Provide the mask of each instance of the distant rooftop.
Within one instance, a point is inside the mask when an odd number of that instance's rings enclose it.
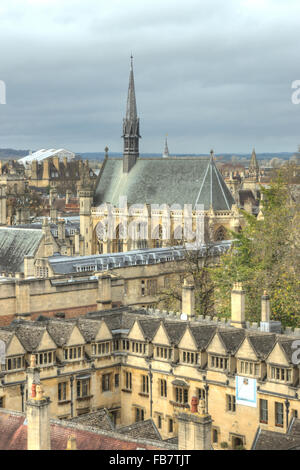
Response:
[[[65,149],[61,148],[62,149],[41,149],[26,156],[18,160],[18,162],[24,164],[24,165],[29,164],[33,161],[35,160],[39,162],[51,157],[57,156],[61,159],[65,157],[66,157],[70,160],[75,158],[75,153]]]

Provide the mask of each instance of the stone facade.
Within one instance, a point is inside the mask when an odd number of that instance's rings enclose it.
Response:
[[[191,398],[195,396],[205,400],[205,413],[209,413],[213,422],[210,436],[213,448],[251,448],[259,429],[282,433],[286,431],[292,417],[300,413],[299,396],[299,367],[292,363],[292,342],[298,335],[264,333],[257,329],[233,327],[224,323],[206,320],[190,321],[181,320],[172,315],[163,315],[139,310],[135,311],[125,308],[92,312],[84,318],[65,320],[48,320],[32,322],[18,322],[5,329],[0,328],[0,339],[6,343],[6,362],[2,370],[3,377],[0,393],[2,406],[9,409],[23,410],[26,396],[25,370],[31,353],[36,354],[42,384],[51,400],[51,415],[62,418],[72,418],[104,407],[109,410],[117,426],[125,426],[140,420],[153,418],[164,440],[178,436],[178,424],[182,412],[189,412]],[[254,407],[236,404],[236,375],[256,380],[257,399]],[[208,436],[203,434],[196,437],[207,443]],[[286,416],[286,399],[289,404],[288,422]]]

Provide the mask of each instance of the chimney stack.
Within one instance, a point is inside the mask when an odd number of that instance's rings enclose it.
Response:
[[[178,421],[178,450],[212,450],[211,439],[212,418],[205,410],[205,406],[202,400],[200,404],[200,409],[198,412],[198,406],[199,402],[197,397],[193,397],[191,403],[191,408],[189,412],[185,412],[179,413],[177,417]]]
[[[271,317],[270,298],[266,290],[264,293],[262,297],[261,298],[261,315],[260,330],[266,332],[278,333],[279,335],[282,331],[281,322],[279,321],[273,321],[272,322]]]
[[[102,274],[98,276],[98,298],[97,303],[99,310],[104,310],[113,308],[112,307],[112,280],[110,275],[108,275]]]
[[[231,294],[231,326],[239,328],[246,328],[245,317],[245,292],[243,289],[242,283],[236,282],[233,287]]]
[[[184,283],[182,290],[182,314],[187,317],[188,320],[192,320],[195,316],[195,289],[194,285],[189,284],[185,278]]]
[[[57,220],[58,232],[58,240],[63,241],[65,240],[65,220],[59,220],[58,222]]]
[[[43,388],[40,383],[39,370],[36,366],[35,358],[32,354],[30,366],[27,371],[27,376],[29,397],[26,404],[27,430],[27,450],[51,450],[50,435],[50,422],[49,415],[50,399],[44,396]]]

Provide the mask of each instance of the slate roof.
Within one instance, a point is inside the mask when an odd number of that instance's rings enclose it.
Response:
[[[139,320],[140,325],[145,337],[149,340],[151,341],[153,338],[160,324],[160,320],[151,319],[148,320]]]
[[[69,421],[76,423],[79,423],[84,425],[93,426],[91,427],[97,428],[108,431],[114,431],[115,428],[113,423],[110,418],[109,415],[108,411],[106,409],[102,409],[95,412],[86,414],[70,419]]]
[[[187,323],[175,322],[165,321],[164,324],[167,334],[172,344],[178,344],[182,337],[187,327]]]
[[[263,430],[259,430],[258,435],[252,446],[252,450],[300,450],[300,420],[293,418],[289,428],[288,433],[280,433],[272,431]]]
[[[275,334],[256,334],[254,335],[250,335],[249,334],[248,339],[254,350],[258,356],[258,357],[265,358],[272,350],[274,346],[276,339],[276,338]]]
[[[175,248],[161,248],[134,250],[127,252],[82,256],[67,257],[67,256],[56,255],[48,258],[49,263],[52,269],[55,274],[69,274],[78,272],[85,267],[92,267],[91,271],[105,271],[125,266],[145,265],[168,261],[176,261],[185,258],[185,250],[181,247]],[[227,251],[231,247],[232,241],[224,241],[215,244],[211,253],[217,256]],[[205,256],[207,246],[203,245],[199,251]]]
[[[232,330],[228,331],[220,329],[219,334],[222,340],[227,351],[228,352],[235,353],[245,336],[245,331],[244,329],[240,329]]]
[[[74,323],[57,320],[52,320],[48,322],[47,326],[47,330],[57,345],[61,347],[67,343],[74,328]]]
[[[143,158],[138,160],[128,174],[123,172],[123,160],[110,158],[105,161],[102,168],[102,172],[99,176],[98,182],[94,197],[94,206],[105,203],[109,203],[118,208],[120,196],[126,196],[129,205],[136,204],[179,204],[183,208],[183,204],[191,204],[194,208],[196,204],[204,206],[204,210],[209,210],[211,206],[216,210],[230,210],[234,200],[232,195],[212,159],[205,158],[171,157],[173,158],[149,159]]]
[[[200,326],[196,325],[198,326],[190,326],[191,331],[196,343],[199,350],[204,350],[207,346],[216,331],[216,327],[214,326]]]
[[[137,439],[141,438],[146,439],[157,440],[161,441],[162,439],[158,430],[153,420],[149,418],[148,420],[142,421],[123,427],[117,429],[118,433],[127,435],[128,436]]]
[[[10,228],[6,227],[0,227],[0,271],[12,273],[20,272],[24,272],[24,256],[34,256],[41,242],[43,235],[42,231],[43,230]]]
[[[43,335],[45,331],[45,327],[40,327],[30,324],[26,325],[24,324],[17,327],[16,334],[21,343],[26,351],[31,352],[36,350],[40,343]]]

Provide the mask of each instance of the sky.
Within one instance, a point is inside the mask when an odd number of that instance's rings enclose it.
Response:
[[[134,67],[137,103],[141,132],[140,152],[155,153],[163,151],[165,135],[168,134],[170,154],[191,153],[208,154],[212,148],[217,153],[251,153],[253,146],[257,152],[294,152],[300,143],[300,104],[292,104],[292,83],[300,78],[299,56],[300,0],[83,0],[0,0],[0,81],[6,85],[6,104],[0,104],[0,148],[32,149],[64,147],[76,152],[101,152],[107,145],[112,152],[122,152],[122,122],[125,112],[131,52],[134,57]]]

